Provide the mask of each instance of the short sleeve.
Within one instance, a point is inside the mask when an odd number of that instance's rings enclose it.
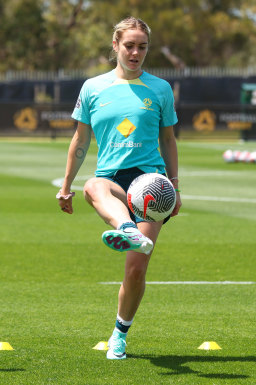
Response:
[[[169,83],[165,82],[166,85],[165,89],[161,114],[160,127],[166,127],[171,126],[177,123],[178,121],[176,112],[175,107],[174,97],[172,89]]]
[[[74,119],[83,123],[90,125],[91,123],[90,115],[89,102],[89,93],[90,95],[89,88],[86,81],[82,87],[76,103],[75,107],[71,116]]]

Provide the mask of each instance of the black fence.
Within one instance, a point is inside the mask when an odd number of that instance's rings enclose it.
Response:
[[[73,134],[76,126],[75,122],[71,117],[74,105],[70,103],[62,103],[58,104],[54,103],[41,104],[29,103],[0,103],[0,114],[1,118],[0,131],[0,136],[32,136],[41,136],[42,135],[54,137],[61,136],[69,136]],[[251,139],[256,140],[256,110],[254,106],[249,106],[245,108],[239,104],[235,105],[214,104],[183,104],[181,103],[177,109],[179,122],[176,128],[176,136],[179,136],[181,130],[195,130],[198,132],[212,132],[220,130],[239,131],[243,139],[247,140]]]
[[[0,135],[24,135],[69,136],[74,132],[75,124],[71,116],[78,94],[85,79],[66,79],[64,80],[13,80],[0,83]],[[239,76],[225,77],[187,77],[165,78],[172,86],[174,91],[179,122],[176,128],[176,134],[179,135],[180,130],[212,131],[225,130],[239,130],[243,139],[256,139],[256,105],[241,105],[241,88],[243,83],[256,83],[256,76],[244,77]]]
[[[235,104],[240,104],[241,87],[243,83],[256,83],[256,76],[244,77],[234,77],[196,77],[186,78],[188,77],[165,78],[172,86],[176,95],[176,101],[179,103],[188,104],[192,103]],[[0,102],[38,102],[42,101],[43,97],[48,101],[56,102],[60,103],[64,102],[75,103],[82,85],[85,79],[71,79],[69,80],[42,80],[38,81],[34,80],[17,80],[0,82]]]

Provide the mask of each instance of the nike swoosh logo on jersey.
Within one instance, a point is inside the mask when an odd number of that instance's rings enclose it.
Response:
[[[155,199],[151,194],[147,194],[144,199],[144,220],[146,217],[146,213],[148,205],[151,200],[154,201],[155,201]]]
[[[100,103],[100,107],[103,107],[113,102],[108,102],[106,103]]]

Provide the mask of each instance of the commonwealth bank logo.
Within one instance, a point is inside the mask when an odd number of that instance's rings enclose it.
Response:
[[[129,119],[125,118],[116,128],[126,139],[136,128],[133,124]]]
[[[126,118],[115,128],[126,138],[133,132],[136,130],[136,126],[134,126],[132,122],[127,118]],[[134,142],[131,140],[129,141],[123,140],[120,142],[110,142],[110,147],[113,148],[119,148],[117,149],[124,148],[139,148],[143,146],[142,142]]]

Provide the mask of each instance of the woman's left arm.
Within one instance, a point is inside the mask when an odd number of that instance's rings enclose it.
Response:
[[[178,154],[175,136],[174,133],[173,126],[164,127],[160,128],[159,139],[160,150],[166,166],[166,170],[168,178],[170,179],[176,190],[178,189]],[[171,216],[177,215],[182,204],[179,191],[176,192],[176,204]]]

